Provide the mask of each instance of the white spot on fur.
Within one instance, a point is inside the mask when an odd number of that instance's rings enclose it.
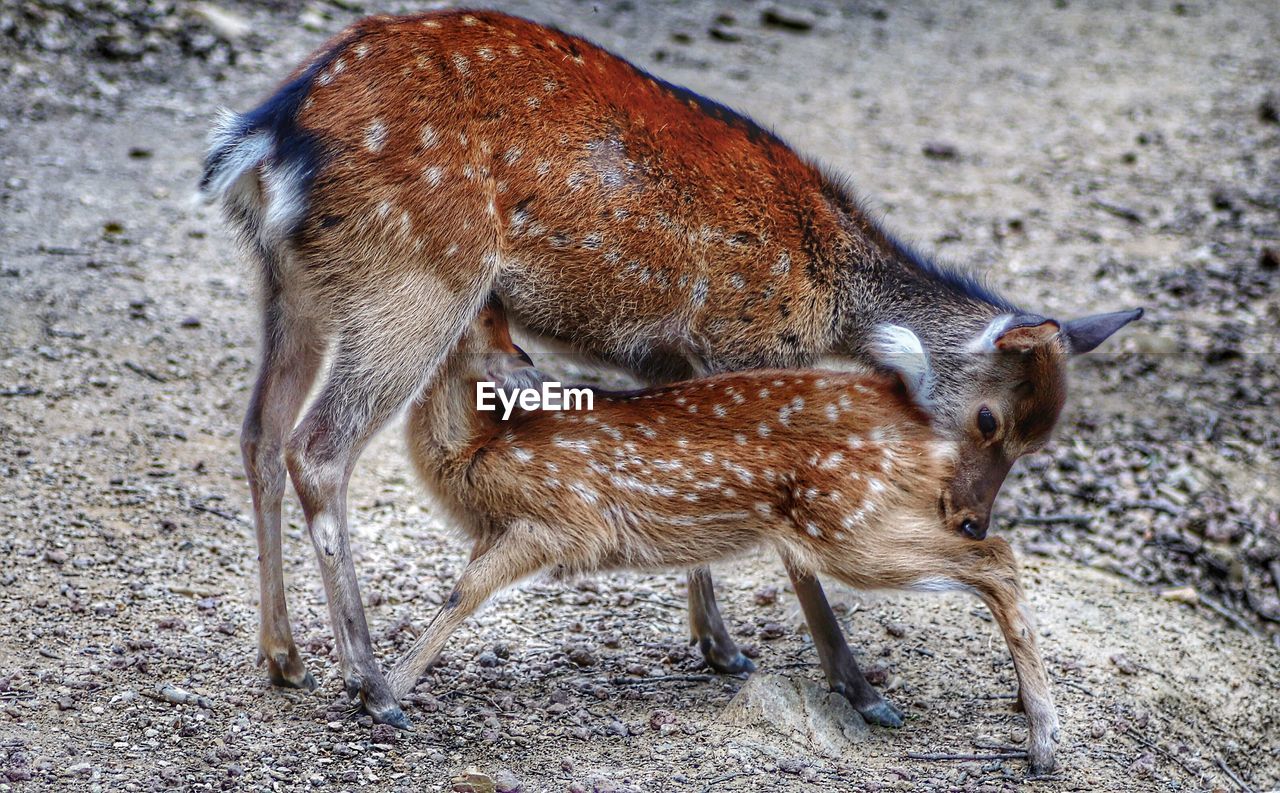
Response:
[[[700,277],[695,281],[692,296],[692,305],[696,308],[703,306],[707,299],[709,291],[709,283],[706,277]]]
[[[495,60],[496,56],[492,49],[486,47],[482,47],[476,50],[477,57],[485,61],[491,61]]]
[[[806,532],[812,537],[816,539],[822,537],[822,532],[816,524],[812,522],[808,522],[806,526]]]
[[[385,144],[388,134],[387,128],[384,122],[380,119],[375,119],[365,128],[364,135],[364,145],[370,151],[376,153],[381,151]]]
[[[829,453],[819,466],[823,470],[831,470],[836,468],[844,461],[845,457],[843,453],[838,451]]]
[[[428,149],[437,145],[439,138],[436,130],[431,124],[424,124],[421,129],[420,136],[420,140],[423,146]]]
[[[780,253],[778,258],[772,266],[770,271],[774,275],[784,275],[789,272],[791,265],[791,260],[788,252],[784,250]]]
[[[353,49],[354,53],[357,59],[363,59],[368,55],[369,51],[368,45],[364,43],[359,43]]]
[[[772,430],[767,423],[761,422],[757,428],[757,432],[760,437],[767,437],[771,434]]]
[[[474,16],[469,14],[462,17],[462,23],[466,26],[474,26],[478,24],[479,20]]]
[[[432,188],[438,187],[442,183],[444,170],[441,166],[432,166],[424,169],[423,176],[428,186]]]
[[[515,447],[511,449],[513,457],[518,461],[522,463],[529,463],[533,458],[533,454],[524,448],[519,447]]]
[[[967,345],[967,351],[971,353],[990,353],[996,350],[996,342],[1008,327],[1013,318],[1013,314],[1002,314],[993,318],[979,335]]]

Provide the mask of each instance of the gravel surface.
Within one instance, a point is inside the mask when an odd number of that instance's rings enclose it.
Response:
[[[255,549],[236,436],[256,357],[254,285],[214,211],[190,202],[214,108],[246,109],[325,36],[365,13],[422,9],[402,2],[225,3],[9,0],[0,14],[0,789],[153,789],[625,790],[1006,789],[1026,776],[1021,759],[921,760],[908,754],[998,755],[1025,739],[1024,719],[1009,710],[1013,666],[976,600],[833,592],[842,622],[871,677],[910,717],[901,731],[874,729],[836,760],[764,727],[730,723],[722,714],[743,680],[710,675],[685,642],[683,576],[615,575],[565,584],[537,582],[508,594],[462,631],[413,696],[414,733],[399,734],[343,712],[319,577],[296,504],[287,504],[286,565],[298,644],[323,685],[314,693],[272,691],[256,663]],[[997,528],[1021,550],[1064,725],[1061,773],[1035,789],[1268,789],[1280,785],[1280,413],[1277,409],[1280,301],[1280,7],[1273,3],[1027,4],[661,3],[599,1],[494,4],[587,36],[650,69],[745,111],[853,180],[894,229],[944,258],[973,265],[1030,308],[1060,316],[1145,305],[1147,318],[1074,367],[1073,395],[1053,447],[1019,465],[1002,494]],[[378,652],[388,659],[403,651],[448,590],[465,552],[412,481],[398,432],[387,431],[366,454],[351,487],[355,551]],[[821,680],[815,655],[779,564],[762,555],[717,570],[729,627],[768,673]]]

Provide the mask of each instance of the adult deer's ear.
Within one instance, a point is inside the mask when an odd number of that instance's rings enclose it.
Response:
[[[991,320],[983,332],[970,343],[968,351],[976,353],[1011,352],[1025,352],[1038,346],[1050,343],[1062,331],[1059,323],[1041,316],[1032,314],[1013,314],[998,316]]]
[[[1093,315],[1066,322],[1062,329],[1071,353],[1078,354],[1090,352],[1125,325],[1142,317],[1144,312],[1141,307],[1131,310]]]
[[[870,353],[874,359],[900,376],[917,404],[927,408],[931,404],[934,381],[934,375],[929,358],[916,334],[908,328],[899,325],[885,324],[877,328],[871,342]]]
[[[1015,315],[1006,327],[994,340],[994,348],[999,351],[1025,352],[1037,347],[1050,343],[1061,330],[1059,322],[1034,315]]]

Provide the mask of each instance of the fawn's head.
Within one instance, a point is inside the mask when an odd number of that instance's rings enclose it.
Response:
[[[528,387],[536,387],[542,380],[529,356],[513,341],[504,307],[496,295],[492,293],[487,302],[476,315],[458,343],[455,354],[459,368],[458,374],[466,380],[493,381],[499,390],[511,390]]]
[[[990,525],[993,505],[1006,476],[1016,460],[1043,447],[1050,438],[1066,399],[1066,367],[1068,356],[1090,351],[1121,327],[1142,315],[1139,310],[1100,315],[1063,323],[1031,314],[1005,314],[992,320],[965,351],[926,355],[915,333],[897,325],[880,326],[871,353],[886,366],[899,372],[932,416],[938,433],[956,444],[957,461],[954,477],[943,493],[941,508],[948,526],[978,540],[984,538]],[[931,359],[945,359],[945,379]]]

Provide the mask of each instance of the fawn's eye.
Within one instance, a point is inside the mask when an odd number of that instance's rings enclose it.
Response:
[[[982,406],[979,410],[977,416],[977,426],[984,437],[989,438],[994,434],[997,428],[997,422],[991,410],[986,406]]]

